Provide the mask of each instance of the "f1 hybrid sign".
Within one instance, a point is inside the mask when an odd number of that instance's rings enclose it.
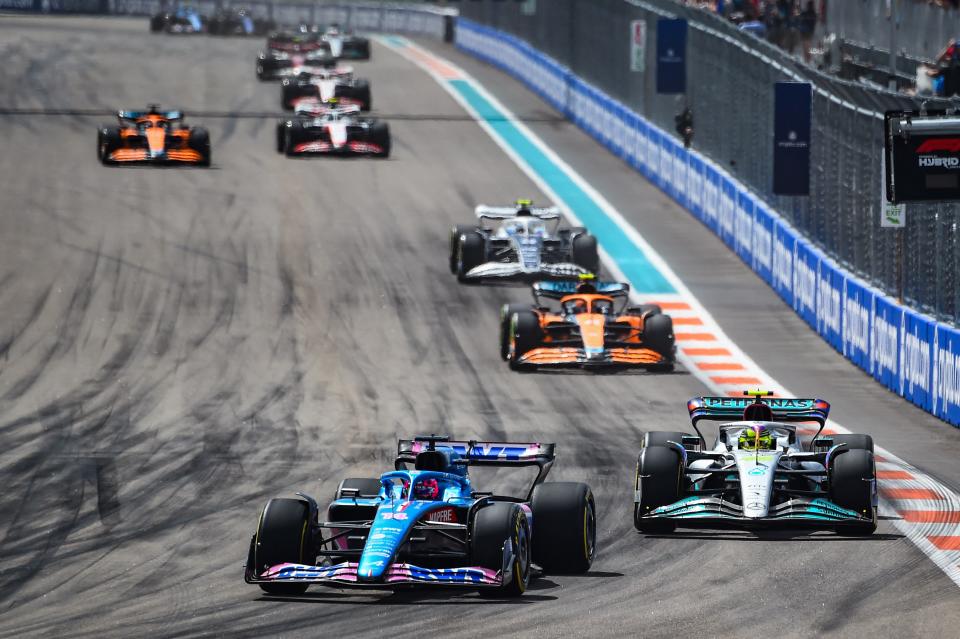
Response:
[[[914,201],[943,201],[960,200],[960,115],[947,115],[943,112],[930,111],[922,114],[908,111],[890,111],[885,114],[885,132],[886,200],[895,203]]]

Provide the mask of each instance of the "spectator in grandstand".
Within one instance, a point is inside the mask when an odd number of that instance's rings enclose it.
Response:
[[[808,63],[811,61],[811,49],[813,37],[816,27],[818,17],[813,0],[807,0],[805,7],[800,13],[798,17],[799,30],[804,61]]]

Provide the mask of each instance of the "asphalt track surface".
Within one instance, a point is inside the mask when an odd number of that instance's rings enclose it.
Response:
[[[0,115],[0,486],[0,637],[45,636],[616,636],[955,636],[960,623],[960,590],[885,520],[870,540],[807,532],[690,532],[651,538],[635,533],[630,522],[633,465],[643,431],[684,426],[684,399],[705,392],[692,375],[515,374],[497,358],[497,306],[526,297],[522,289],[460,287],[446,270],[446,241],[450,224],[470,221],[472,205],[542,195],[434,81],[406,60],[378,46],[372,63],[358,65],[372,83],[376,109],[393,115],[394,152],[391,160],[288,160],[273,152],[273,119],[193,118],[211,130],[215,165],[210,169],[102,168],[94,158],[95,125],[107,117]],[[600,556],[587,576],[546,576],[518,601],[495,601],[460,592],[357,592],[315,588],[300,600],[271,599],[242,581],[242,565],[258,511],[267,498],[303,490],[327,499],[340,477],[374,475],[391,463],[396,437],[431,431],[478,438],[556,441],[560,455],[551,478],[589,481],[598,499]],[[689,216],[509,78],[439,45],[432,45],[476,76],[639,226],[732,337],[788,388],[831,398],[837,417],[955,489],[960,487],[960,433],[888,394],[830,350],[718,241]],[[274,111],[280,90],[255,80],[252,61],[260,43],[254,40],[150,36],[144,20],[0,17],[0,91],[6,108],[129,109],[154,101],[197,111]]]

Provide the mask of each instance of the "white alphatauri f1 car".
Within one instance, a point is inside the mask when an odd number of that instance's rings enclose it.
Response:
[[[868,435],[838,434],[822,436],[830,405],[821,399],[775,398],[762,390],[744,393],[754,398],[696,397],[687,403],[696,436],[680,432],[648,431],[638,458],[634,507],[635,528],[646,533],[672,532],[677,526],[708,528],[784,525],[829,528],[852,534],[869,535],[876,530],[878,497],[872,439]],[[722,421],[715,444],[709,449],[697,423],[702,420]],[[797,433],[796,422],[815,422],[820,428],[809,444],[803,444]]]
[[[450,270],[462,282],[505,281],[533,282],[539,280],[561,279],[576,280],[582,275],[596,273],[599,269],[597,240],[583,228],[561,227],[562,217],[559,209],[535,207],[530,199],[520,199],[511,207],[479,205],[474,211],[480,223],[476,225],[457,225],[451,230],[449,264]]]

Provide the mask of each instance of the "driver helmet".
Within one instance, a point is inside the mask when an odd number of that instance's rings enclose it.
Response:
[[[740,432],[738,439],[738,448],[742,450],[774,450],[773,437],[771,432],[761,425],[754,425],[747,427]]]
[[[595,275],[591,273],[583,273],[579,275],[579,282],[576,288],[576,293],[592,294],[598,292],[595,283]]]
[[[437,500],[440,492],[438,480],[432,478],[428,478],[419,481],[414,486],[414,499],[419,500]]]

